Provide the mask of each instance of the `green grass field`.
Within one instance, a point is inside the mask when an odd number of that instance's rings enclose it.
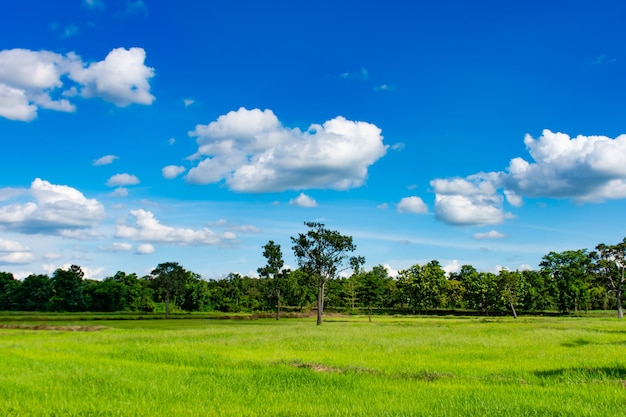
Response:
[[[57,315],[36,330],[29,328],[0,328],[0,416],[480,416],[626,416],[626,322],[601,318],[414,318],[378,317],[370,324],[365,317],[331,317],[320,327],[311,319],[208,320],[204,319],[171,320],[69,321]],[[27,316],[20,322],[14,314],[7,322],[0,315],[0,325],[35,325],[44,323]],[[106,326],[98,331],[81,331],[63,326]],[[53,326],[64,330],[41,330]]]

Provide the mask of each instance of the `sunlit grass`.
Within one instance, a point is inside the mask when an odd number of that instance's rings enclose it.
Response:
[[[358,318],[329,318],[322,327],[307,319],[230,321],[196,320],[80,321],[80,326],[103,325],[108,328],[95,332],[13,329],[0,329],[0,415],[117,416],[194,415],[239,416],[381,416],[425,415],[476,416],[526,415],[599,416],[622,415],[626,405],[626,329],[623,322],[612,319],[550,318],[509,319],[453,318],[376,318],[373,324]],[[58,321],[46,325],[72,325],[72,321]]]

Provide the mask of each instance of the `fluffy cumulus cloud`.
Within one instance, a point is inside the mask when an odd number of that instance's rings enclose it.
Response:
[[[68,100],[73,96],[80,95],[86,98],[99,97],[120,106],[126,106],[133,103],[151,104],[154,98],[150,93],[149,79],[153,77],[155,70],[144,65],[145,51],[140,48],[118,48],[111,51],[102,62],[84,63],[80,57],[72,52],[64,55],[48,51],[34,51],[26,49],[13,49],[0,51],[0,116],[13,120],[30,121],[37,117],[39,108],[68,112],[73,112],[77,107]]]
[[[116,230],[115,236],[119,238],[129,239],[137,241],[183,245],[219,245],[234,241],[237,236],[231,232],[227,232],[220,234],[214,232],[207,228],[196,230],[189,228],[177,228],[161,224],[159,220],[157,220],[152,212],[141,209],[129,211],[134,220],[131,224],[119,223]]]
[[[8,204],[0,206],[0,228],[27,233],[38,233],[63,235],[83,229],[91,229],[104,219],[105,213],[103,205],[96,200],[87,198],[79,191],[69,186],[52,184],[46,180],[35,179],[28,190],[21,197],[27,197],[26,201],[18,197],[20,201],[12,202],[8,199]]]
[[[0,264],[21,264],[31,262],[34,258],[32,253],[29,248],[22,245],[19,242],[7,240],[0,238]]]
[[[380,129],[371,123],[350,121],[340,116],[328,121],[321,125],[313,124],[305,131],[295,128],[285,128],[271,110],[265,110],[241,108],[220,117],[209,125],[199,125],[189,134],[197,139],[198,151],[188,159],[200,161],[186,174],[186,181],[197,184],[206,184],[224,181],[230,189],[243,192],[276,192],[311,188],[344,190],[363,185],[367,177],[368,168],[386,153],[387,147],[383,142]]]
[[[146,54],[142,48],[118,48],[111,51],[103,61],[96,62],[70,74],[70,77],[82,85],[82,97],[98,97],[122,107],[135,103],[148,105],[154,101],[155,97],[149,93],[150,88],[149,79],[154,76],[154,69],[144,65]]]
[[[171,179],[175,178],[187,170],[184,166],[169,165],[163,168],[162,169],[162,173],[163,177],[167,179]]]
[[[295,199],[291,199],[289,203],[292,205],[300,207],[315,207],[319,206],[315,199],[303,193],[300,193]]]
[[[430,182],[436,195],[435,202],[435,214],[438,219],[446,223],[456,225],[485,225],[501,223],[512,214],[504,212],[503,205],[503,197],[496,192],[500,185],[501,178],[499,173],[479,173],[466,178],[436,179]]]
[[[422,214],[428,212],[428,208],[421,198],[414,196],[410,196],[401,199],[397,206],[397,211],[400,213],[409,213]]]
[[[436,179],[430,182],[436,195],[435,212],[438,219],[450,224],[461,225],[478,225],[499,224],[513,215],[503,209],[504,201],[514,207],[520,207],[523,203],[523,197],[534,198],[538,197],[560,199],[568,198],[578,202],[599,202],[610,199],[622,199],[626,197],[626,134],[611,138],[604,136],[578,136],[573,138],[564,133],[556,133],[546,129],[537,140],[528,134],[524,140],[531,157],[530,161],[520,157],[512,159],[505,171],[475,174],[464,178]]]
[[[120,174],[116,174],[112,176],[107,180],[106,185],[112,187],[118,187],[139,184],[139,179],[135,175],[124,173]]]
[[[530,197],[570,198],[579,201],[597,201],[626,198],[626,133],[613,139],[605,136],[579,136],[572,138],[566,134],[544,130],[542,135],[537,140],[528,135],[523,139],[533,160],[529,162],[521,158],[514,158],[509,165],[505,183],[506,188],[520,195]]]
[[[148,243],[145,243],[138,245],[136,252],[137,254],[142,255],[147,255],[155,252],[155,249],[153,245]]]

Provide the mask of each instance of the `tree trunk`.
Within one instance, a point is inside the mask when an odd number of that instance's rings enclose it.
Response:
[[[624,315],[623,317],[622,298],[622,294],[623,294],[621,289],[620,288],[617,292],[616,290],[617,311],[618,315],[618,319],[623,319]]]
[[[324,290],[325,282],[324,282],[319,286],[318,290],[317,309],[317,325],[321,325],[322,323],[322,317],[324,305]]]
[[[278,290],[277,293],[276,318],[276,320],[279,320],[280,318],[280,290]]]
[[[369,322],[371,323],[372,321],[372,308],[370,305],[368,309]]]
[[[516,311],[512,302],[510,302],[510,305],[514,319],[517,319],[517,315]]]
[[[166,291],[166,318],[170,317],[169,316],[169,301],[170,295],[169,291]]]

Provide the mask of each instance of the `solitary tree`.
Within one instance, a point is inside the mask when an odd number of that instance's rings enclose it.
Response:
[[[280,318],[281,295],[289,270],[283,270],[284,263],[280,246],[270,240],[267,244],[263,246],[264,251],[263,255],[267,260],[266,266],[257,269],[260,276],[270,280],[270,293],[272,298],[275,298],[276,302],[276,321]]]
[[[166,318],[169,317],[169,304],[172,295],[184,289],[185,282],[187,274],[186,270],[176,262],[166,262],[158,265],[151,273],[151,280],[153,284],[158,290],[162,290],[165,294],[166,310]]]
[[[617,308],[618,319],[623,319],[622,299],[624,290],[626,286],[626,278],[625,274],[626,266],[626,237],[621,243],[614,245],[599,244],[596,248],[597,252],[593,252],[592,256],[597,259],[596,266],[605,281],[608,290],[615,293]]]
[[[357,249],[350,236],[345,236],[336,231],[326,229],[324,224],[316,222],[304,222],[310,230],[305,234],[301,233],[296,237],[291,237],[293,244],[292,248],[297,259],[300,267],[315,277],[317,282],[317,324],[321,326],[324,306],[324,297],[325,287],[328,281],[333,278],[342,270],[348,267],[349,260],[348,253]]]

